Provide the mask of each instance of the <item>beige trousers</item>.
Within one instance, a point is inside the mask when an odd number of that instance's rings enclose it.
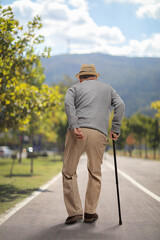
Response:
[[[63,176],[63,186],[64,200],[69,217],[70,216],[78,215],[79,214],[83,214],[83,211],[77,183],[77,176],[76,172],[79,160],[84,151],[86,152],[88,160],[87,164],[89,176],[88,180],[88,184],[85,197],[85,207],[84,211],[91,214],[95,213],[98,203],[101,187],[101,166],[104,152],[106,147],[107,141],[107,137],[102,133],[96,130],[87,128],[81,128],[84,135],[84,140],[76,138],[72,130],[68,130],[66,136],[64,156],[64,160],[62,172]]]

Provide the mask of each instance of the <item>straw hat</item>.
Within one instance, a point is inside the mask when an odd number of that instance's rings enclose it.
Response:
[[[77,77],[79,79],[80,76],[85,75],[94,75],[98,77],[100,76],[100,74],[96,72],[96,69],[94,64],[89,64],[91,65],[86,64],[82,64],[81,68],[79,73],[74,76]]]

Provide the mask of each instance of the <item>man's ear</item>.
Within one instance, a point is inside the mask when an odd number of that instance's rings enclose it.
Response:
[[[79,76],[79,81],[82,82],[82,81]]]

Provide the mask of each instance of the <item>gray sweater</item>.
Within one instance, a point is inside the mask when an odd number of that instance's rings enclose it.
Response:
[[[118,133],[120,133],[121,122],[124,112],[124,103],[120,97],[114,89],[110,86],[104,83],[97,80],[86,80],[76,84],[69,88],[66,94],[65,99],[65,110],[68,118],[69,128],[73,130],[75,128],[83,127],[95,129],[103,133],[107,136],[109,121],[109,114],[112,105],[114,109],[114,114],[111,131]]]

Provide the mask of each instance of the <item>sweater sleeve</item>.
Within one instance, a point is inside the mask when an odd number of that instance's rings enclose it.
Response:
[[[76,128],[79,128],[78,119],[76,115],[75,100],[75,89],[76,88],[73,87],[69,88],[66,94],[65,99],[65,112],[66,112],[69,125],[69,128],[72,130]]]
[[[111,131],[115,132],[116,133],[120,133],[121,122],[124,114],[125,106],[123,101],[114,89],[112,87],[112,92],[111,105],[113,106],[114,110],[114,116],[112,122],[112,126]]]

